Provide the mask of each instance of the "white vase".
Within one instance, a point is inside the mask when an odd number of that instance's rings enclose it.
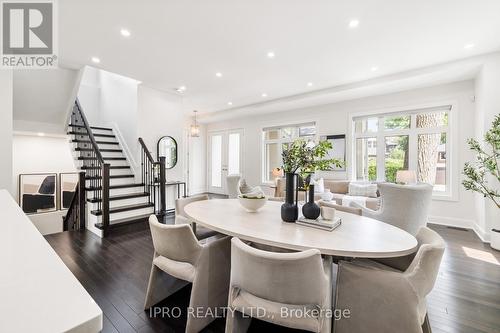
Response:
[[[333,195],[331,191],[329,190],[325,190],[321,195],[321,199],[324,201],[331,201],[333,199]]]

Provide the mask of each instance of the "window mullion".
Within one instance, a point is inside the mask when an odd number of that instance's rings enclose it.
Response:
[[[378,123],[377,144],[377,154],[376,158],[377,168],[376,166],[377,174],[377,181],[385,181],[385,146],[384,129],[383,131],[384,125],[384,116],[378,118]]]

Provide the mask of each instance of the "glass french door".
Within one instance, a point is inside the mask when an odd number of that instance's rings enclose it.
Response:
[[[235,130],[230,130],[210,132],[209,134],[208,147],[209,154],[208,167],[208,175],[209,193],[227,194],[226,183],[226,177],[229,175],[242,174],[242,164],[243,134],[243,130],[239,129]]]

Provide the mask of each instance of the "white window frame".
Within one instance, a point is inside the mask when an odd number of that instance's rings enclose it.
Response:
[[[297,139],[300,138],[299,133],[299,128],[306,126],[315,126],[315,134],[316,135],[312,136],[315,140],[318,136],[318,129],[317,124],[314,120],[309,122],[305,122],[267,127],[261,129],[261,134],[262,140],[261,147],[261,180],[262,184],[267,185],[272,185],[275,183],[271,180],[267,179],[267,171],[266,148],[267,144],[271,144],[275,143],[278,144],[278,151],[281,158],[282,152],[283,144],[287,143],[291,143]],[[290,138],[281,138],[281,131],[278,139],[266,139],[265,137],[266,131],[273,130],[277,130],[282,131],[280,129],[292,127],[296,129],[294,135]]]
[[[454,120],[456,111],[456,101],[448,102],[402,108],[397,108],[352,114],[349,116],[349,130],[352,138],[351,145],[352,148],[350,156],[351,163],[350,174],[351,180],[357,180],[356,169],[356,140],[359,138],[377,138],[377,152],[376,156],[377,170],[377,181],[385,181],[385,138],[389,136],[409,135],[409,170],[418,170],[416,155],[418,138],[419,134],[446,133],[446,191],[433,191],[433,199],[451,201],[458,201],[456,188],[459,177],[456,173],[457,165],[454,140],[456,136],[456,125]],[[447,108],[448,116],[448,125],[430,128],[416,128],[416,115],[428,112],[436,112]],[[385,125],[383,119],[387,116],[396,116],[405,114],[410,115],[410,129],[384,129]],[[355,120],[362,118],[378,118],[378,130],[374,132],[355,133]]]

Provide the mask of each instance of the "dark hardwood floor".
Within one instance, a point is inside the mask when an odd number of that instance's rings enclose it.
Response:
[[[89,232],[65,232],[46,236],[47,240],[101,308],[104,314],[104,332],[184,332],[186,313],[176,319],[152,318],[148,311],[143,311],[143,305],[153,252],[150,233],[147,229],[112,235],[105,239],[101,239]],[[431,325],[434,333],[451,332],[500,332],[500,253],[483,244],[472,231],[455,229],[434,225],[432,228],[440,233],[447,243],[447,247],[435,287],[428,298],[428,310]],[[185,310],[188,306],[190,289],[189,285],[159,304],[167,308],[179,307]],[[249,331],[256,332],[261,331],[288,332],[292,331],[254,320]],[[203,331],[205,332],[224,332],[224,319],[218,319]]]

